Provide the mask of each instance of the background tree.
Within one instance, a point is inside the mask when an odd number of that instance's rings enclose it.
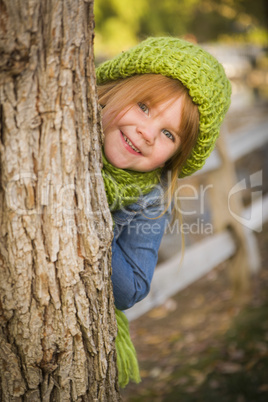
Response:
[[[138,34],[140,30],[140,21],[144,15],[148,16],[148,8],[149,6],[148,1],[140,0],[128,0],[127,7],[125,0],[97,0],[94,4],[94,8],[97,32],[95,49],[97,49],[98,54],[113,55],[121,51],[125,48],[135,45],[137,41]]]
[[[266,46],[268,37],[268,4],[266,0],[258,0],[254,2],[250,0],[202,0],[202,2],[198,2],[195,8],[193,17],[188,27],[190,31],[194,33],[200,42],[215,40],[224,40],[248,43],[254,43]]]
[[[116,365],[114,341],[116,330],[110,274],[110,248],[112,225],[100,172],[101,159],[100,118],[97,103],[93,59],[93,4],[91,0],[36,0],[26,1],[0,0],[0,230],[0,399],[4,401],[102,401],[119,399],[116,381]]]
[[[199,42],[205,42],[221,40],[236,41],[260,44],[266,46],[268,38],[268,0],[258,0],[253,2],[248,0],[128,0],[128,7],[125,6],[125,0],[95,0],[96,28],[96,53],[98,59],[108,57],[130,47],[146,37],[151,36],[169,35],[181,37],[190,34]]]

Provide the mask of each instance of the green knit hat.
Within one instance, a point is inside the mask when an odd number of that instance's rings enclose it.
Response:
[[[179,177],[187,176],[202,168],[206,159],[214,148],[215,142],[219,134],[221,124],[230,104],[231,89],[231,85],[225,74],[223,67],[215,58],[199,46],[181,39],[166,37],[159,37],[157,38],[148,38],[135,47],[100,65],[96,70],[97,80],[97,84],[102,84],[110,81],[148,73],[161,74],[179,80],[187,88],[194,103],[198,106],[200,122],[198,140],[189,157],[183,166]]]

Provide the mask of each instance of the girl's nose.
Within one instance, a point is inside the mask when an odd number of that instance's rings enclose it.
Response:
[[[153,145],[156,139],[157,135],[157,129],[151,124],[146,124],[148,125],[140,126],[138,129],[139,134],[141,135],[148,145]]]

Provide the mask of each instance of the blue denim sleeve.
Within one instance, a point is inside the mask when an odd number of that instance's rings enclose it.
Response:
[[[164,233],[166,223],[169,218],[167,213],[160,217],[155,219],[149,219],[141,213],[137,213],[131,221],[126,225],[117,225],[116,230],[119,236],[114,238],[112,245],[112,279],[115,302],[116,307],[120,310],[128,309],[141,300],[149,293],[151,283],[158,256],[158,252],[162,237]],[[157,209],[157,217],[159,214],[159,209]],[[154,215],[152,210],[150,216]]]

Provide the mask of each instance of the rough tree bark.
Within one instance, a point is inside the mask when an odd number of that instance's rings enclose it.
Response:
[[[101,160],[100,115],[97,105],[93,59],[93,0],[0,0],[0,229],[0,401],[119,401],[114,343],[116,330],[110,274],[110,248],[112,224],[100,172]]]

